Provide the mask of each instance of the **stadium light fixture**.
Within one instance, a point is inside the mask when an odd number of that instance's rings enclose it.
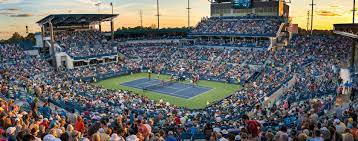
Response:
[[[95,6],[97,6],[98,10],[98,14],[100,14],[100,7],[101,3],[99,2],[100,3],[96,3]]]
[[[356,0],[353,0],[353,22],[351,23],[355,24],[355,17],[356,7],[355,9]]]
[[[311,5],[310,3],[311,9],[311,35],[313,35],[313,17],[314,15],[313,16],[314,12],[314,5],[317,5],[315,4],[314,4],[314,0],[312,0]]]
[[[160,29],[160,20],[159,7],[159,0],[155,0],[157,1],[157,16],[156,14],[157,18],[157,25],[158,23],[157,28]]]

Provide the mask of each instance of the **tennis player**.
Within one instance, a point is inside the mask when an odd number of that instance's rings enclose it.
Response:
[[[148,79],[151,80],[151,70],[148,70]]]
[[[192,77],[191,82],[193,87],[194,87],[196,82],[196,78],[195,74],[192,74]]]
[[[193,78],[189,80],[191,81],[190,82],[194,88],[194,78]]]
[[[199,74],[197,74],[195,80],[196,85],[198,85],[199,79],[200,79]]]
[[[165,81],[163,80],[161,80],[162,87],[163,86],[165,85]]]
[[[174,82],[174,75],[172,74],[171,73],[170,82]]]

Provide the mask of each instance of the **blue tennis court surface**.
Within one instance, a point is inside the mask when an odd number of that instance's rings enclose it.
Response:
[[[193,85],[176,82],[171,83],[163,86],[160,80],[156,79],[152,79],[150,80],[147,78],[144,78],[140,79],[123,83],[120,85],[136,88],[159,93],[178,97],[182,98],[189,99],[196,96],[206,92],[212,89],[213,88],[198,86],[193,86]]]

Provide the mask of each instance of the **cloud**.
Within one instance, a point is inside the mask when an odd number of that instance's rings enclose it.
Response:
[[[18,8],[2,8],[4,9],[0,9],[0,15],[4,15],[8,16],[17,15],[18,12],[22,10]],[[25,16],[22,14],[20,14],[20,16]]]
[[[0,11],[15,11],[13,12],[17,11],[21,11],[21,9],[19,8],[2,8],[4,9],[0,9]]]
[[[0,15],[10,15],[15,13],[3,11],[0,11]]]
[[[8,2],[8,0],[0,0],[0,3],[4,3]]]
[[[75,0],[81,3],[88,4],[92,4],[93,5],[97,3],[99,3],[99,1],[95,0]]]
[[[0,4],[14,4],[22,2],[22,0],[0,0]]]
[[[318,10],[316,14],[320,16],[341,16],[341,15],[332,11],[324,10],[320,10],[319,12]]]
[[[33,16],[33,14],[27,13],[23,14],[15,14],[9,16],[11,17],[29,17]]]

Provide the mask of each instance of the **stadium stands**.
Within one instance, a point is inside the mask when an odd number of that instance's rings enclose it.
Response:
[[[204,18],[191,33],[193,35],[229,35],[246,36],[248,37],[253,36],[253,37],[257,36],[264,37],[262,36],[270,37],[274,37],[278,31],[280,26],[283,22],[281,18],[275,17],[213,17],[211,18]]]
[[[22,48],[18,47],[20,46],[16,44],[0,44],[0,62],[3,63],[9,63],[17,60],[21,60],[26,58],[26,56],[22,49]]]
[[[110,42],[107,42],[103,35],[100,32],[96,31],[61,31],[63,32],[58,32],[55,37],[61,47],[71,56],[79,59],[82,58],[98,57],[112,55],[117,53],[117,52],[114,48]]]
[[[327,113],[332,107],[337,94],[341,93],[342,82],[338,81],[340,64],[349,57],[349,50],[344,46],[351,41],[345,38],[328,35],[298,36],[293,38],[290,46],[273,52],[253,51],[244,51],[233,48],[198,48],[191,46],[182,46],[174,43],[162,44],[127,44],[118,49],[125,57],[125,62],[104,64],[78,68],[71,70],[63,69],[57,72],[44,60],[27,56],[17,45],[1,45],[1,54],[0,87],[1,92],[0,109],[1,114],[0,123],[2,139],[9,140],[32,138],[46,140],[64,140],[69,137],[74,140],[85,140],[98,138],[102,140],[162,140],[166,139],[201,140],[241,140],[254,138],[264,140],[308,140],[312,139],[333,140],[347,140],[347,138],[357,138],[357,102],[347,109],[338,109],[332,117]],[[185,67],[186,73],[199,73],[202,79],[209,79],[221,81],[227,77],[238,78],[251,82],[245,84],[245,88],[220,101],[200,110],[191,110],[171,105],[163,101],[153,101],[147,98],[128,91],[120,90],[108,90],[92,84],[75,81],[75,78],[99,78],[108,74],[124,74],[150,68],[154,70],[165,72],[178,72],[181,67]],[[295,83],[281,95],[270,108],[263,105],[264,100],[281,87],[285,87],[289,79],[296,79]],[[67,46],[73,43],[88,44],[98,44],[98,42],[84,41],[82,37],[76,35],[76,39],[84,42],[73,42],[69,39],[59,40],[68,49],[73,48]],[[87,56],[93,54],[80,51],[78,56]],[[61,109],[50,109],[49,104],[55,105]],[[247,118],[246,114],[250,114],[251,121]],[[19,101],[25,103],[19,107]],[[260,125],[260,129],[254,128]]]

